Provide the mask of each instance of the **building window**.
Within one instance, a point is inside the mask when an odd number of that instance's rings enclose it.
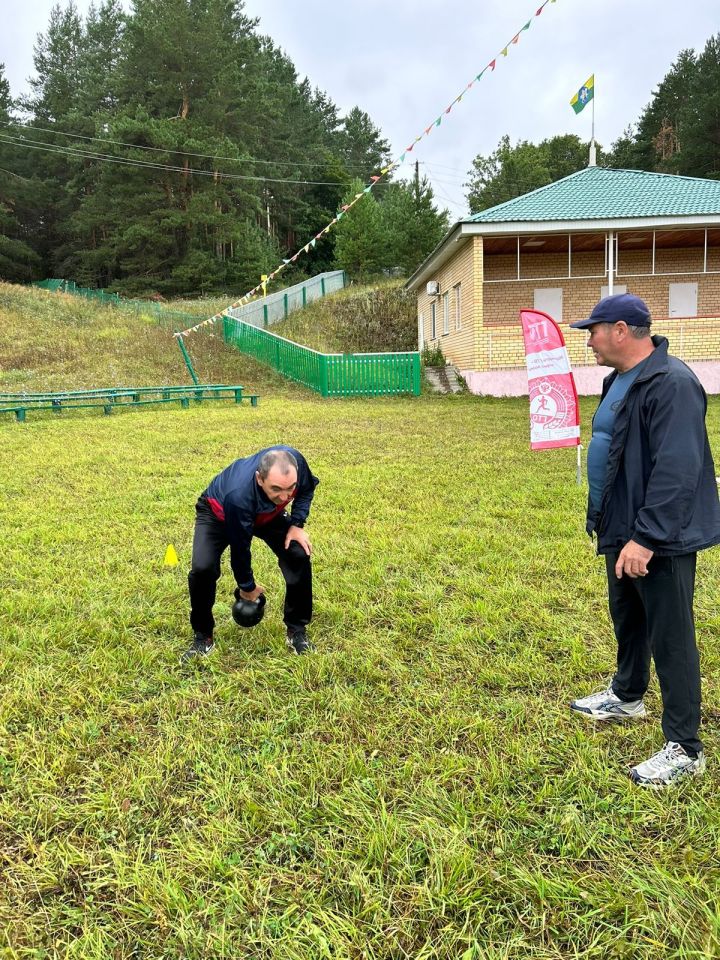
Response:
[[[627,285],[623,284],[614,284],[613,289],[613,295],[623,294],[627,293]],[[601,287],[600,299],[603,299],[609,295],[609,285],[604,283]]]
[[[459,332],[462,328],[461,309],[461,284],[459,283],[454,287],[455,297],[455,330]]]
[[[669,283],[669,306],[668,317],[693,317],[697,316],[698,285],[697,282],[691,282],[687,283]]]
[[[547,314],[553,319],[558,322],[562,321],[563,288],[536,288],[534,291],[534,309]]]
[[[435,340],[437,335],[436,328],[436,303],[434,300],[431,305],[431,335],[430,339]]]
[[[449,292],[443,293],[443,335],[448,335],[450,331],[449,326]]]

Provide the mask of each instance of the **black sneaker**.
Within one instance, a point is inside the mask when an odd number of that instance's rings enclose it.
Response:
[[[312,648],[304,628],[294,630],[288,630],[286,642],[286,645],[290,651],[298,655],[302,655],[310,652]]]
[[[186,661],[199,656],[205,656],[211,653],[214,648],[213,638],[198,631],[194,633],[194,639],[182,656],[181,660]]]

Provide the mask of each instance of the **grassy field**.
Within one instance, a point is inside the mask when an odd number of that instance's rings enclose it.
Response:
[[[198,338],[193,348],[211,379],[234,379],[238,369],[263,396],[259,408],[227,406],[30,418],[24,425],[0,419],[0,685],[0,958],[100,960],[250,958],[269,960],[507,960],[701,958],[720,956],[718,765],[720,552],[700,556],[696,607],[704,678],[704,735],[709,761],[707,776],[670,793],[645,792],[631,785],[625,770],[661,746],[657,685],[648,694],[649,719],[631,727],[595,728],[568,713],[569,700],[604,683],[615,651],[605,606],[603,570],[582,530],[585,490],[574,483],[574,451],[529,452],[526,403],[461,397],[322,402],[228,353],[220,342]],[[269,611],[260,627],[243,633],[230,619],[232,582],[226,570],[220,585],[216,652],[208,661],[183,667],[177,661],[189,638],[185,579],[190,552],[194,500],[213,474],[235,457],[280,440],[299,447],[321,479],[308,528],[315,545],[316,616],[311,628],[317,654],[293,659],[283,649],[281,576],[262,543],[255,550],[255,573],[269,591]],[[1,389],[108,382],[102,367],[112,361],[118,383],[184,379],[177,351],[152,328],[96,338],[114,325],[110,311],[83,315],[84,306],[0,286]],[[720,401],[712,400],[709,426],[717,456]],[[180,567],[163,567],[166,544],[176,545]],[[583,402],[586,432],[594,402]]]

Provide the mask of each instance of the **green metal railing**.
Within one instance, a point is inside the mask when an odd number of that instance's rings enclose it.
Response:
[[[327,272],[238,307],[229,309],[230,315],[251,324],[264,328],[287,317],[290,313],[303,308],[316,300],[343,289],[346,284],[346,273],[341,270]],[[63,292],[127,310],[152,316],[157,322],[171,324],[175,330],[182,330],[198,322],[197,315],[172,310],[152,301],[124,298],[115,293],[108,293],[102,290],[82,287],[72,281],[60,279],[47,279],[31,284],[36,287],[54,292]]]
[[[225,315],[223,319],[224,340],[239,350],[270,366],[281,374],[318,392],[324,397],[335,396],[370,396],[409,393],[420,395],[421,374],[420,357],[417,352],[357,354],[324,354],[298,344],[246,322]]]
[[[53,292],[65,293],[96,301],[104,305],[108,305],[131,311],[136,315],[143,314],[152,316],[158,323],[171,325],[174,330],[183,329],[198,321],[198,317],[193,314],[168,309],[152,301],[139,300],[124,298],[115,293],[108,293],[102,290],[78,286],[74,281],[58,279],[48,279],[34,282],[33,286]]]
[[[247,304],[227,310],[230,316],[256,326],[265,328],[288,317],[290,313],[303,308],[316,300],[343,289],[346,284],[346,273],[342,270],[322,273],[310,279],[288,287]]]

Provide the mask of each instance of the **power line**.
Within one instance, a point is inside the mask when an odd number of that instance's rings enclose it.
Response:
[[[231,174],[220,171],[209,171],[196,168],[157,163],[127,158],[119,158],[76,149],[71,147],[63,147],[34,141],[24,137],[16,137],[6,134],[0,134],[0,141],[12,146],[25,147],[55,154],[87,159],[97,162],[105,162],[194,175],[212,177],[217,179],[305,185],[345,186],[341,181],[318,181]]]
[[[276,166],[307,167],[313,167],[324,166],[322,161],[307,162],[299,161],[277,161],[260,159],[252,157],[226,157],[217,155],[194,152],[166,147],[134,144],[118,140],[71,133],[24,123],[0,121],[0,126],[11,127],[18,127],[34,131],[45,132],[61,136],[123,146],[132,149],[160,152],[174,153],[186,156],[216,160],[224,160],[237,163],[250,163]]]

